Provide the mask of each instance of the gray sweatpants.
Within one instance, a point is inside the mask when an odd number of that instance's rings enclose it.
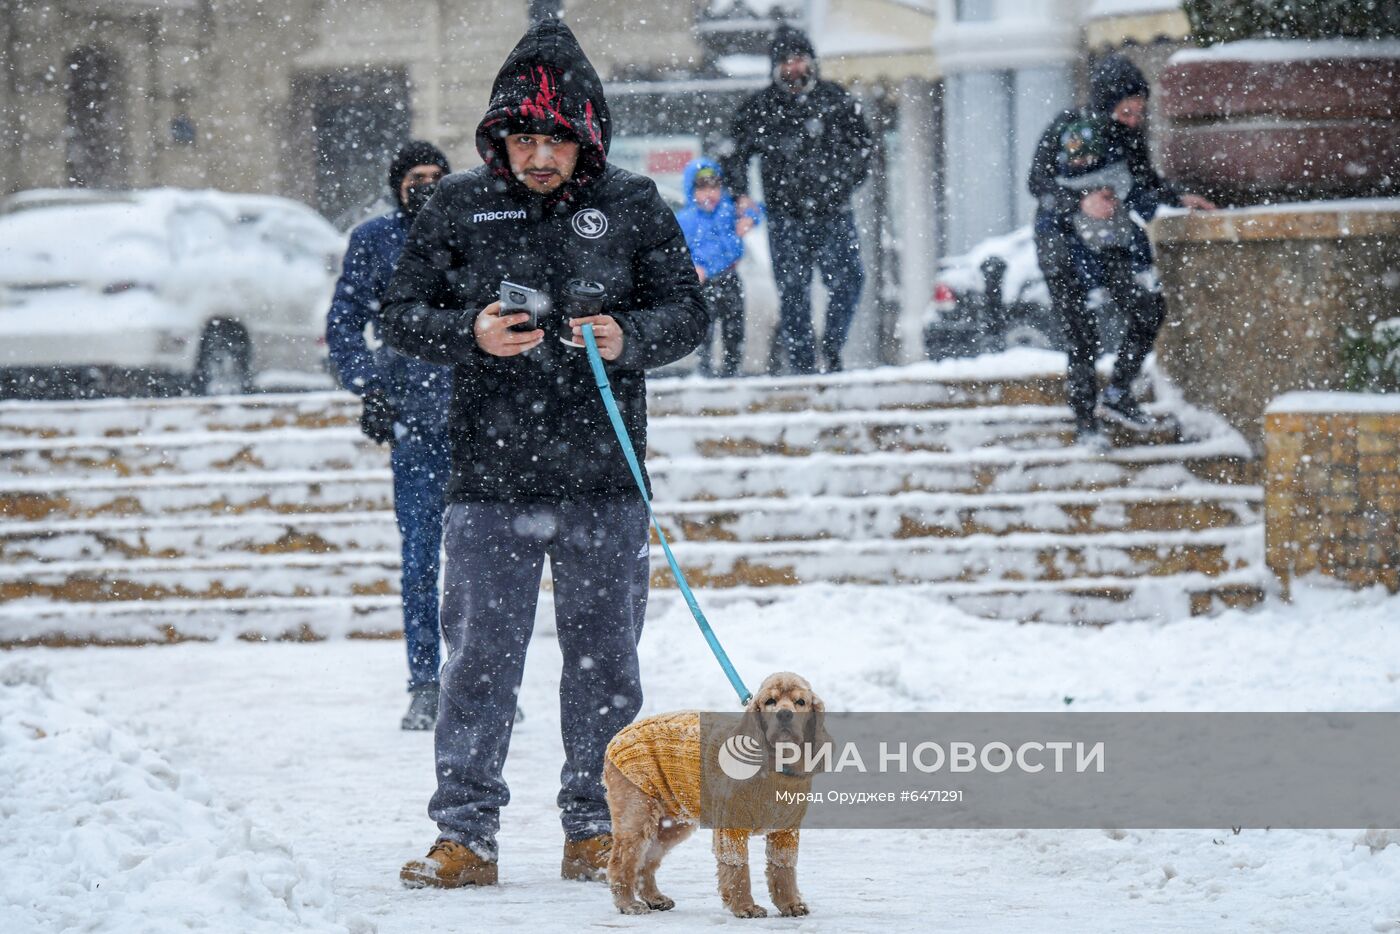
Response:
[[[566,837],[576,840],[611,831],[601,778],[605,746],[616,732],[636,718],[642,699],[637,653],[649,591],[648,518],[640,497],[549,504],[455,503],[448,507],[445,524],[446,572],[440,624],[449,655],[441,677],[441,704],[435,734],[437,785],[428,813],[438,823],[441,838],[465,843],[485,858],[495,858],[500,809],[510,801],[503,775],[526,653],[532,633],[545,555],[550,558],[558,638],[563,658],[560,686],[561,731],[565,753],[558,803]]]

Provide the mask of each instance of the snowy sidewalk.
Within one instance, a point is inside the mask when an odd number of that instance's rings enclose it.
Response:
[[[503,814],[501,887],[484,891],[405,892],[396,881],[400,863],[423,852],[435,835],[424,809],[432,788],[431,735],[399,732],[404,672],[401,643],[249,644],[237,641],[130,649],[18,650],[0,656],[0,931],[239,931],[337,930],[395,932],[604,929],[686,931],[733,924],[747,930],[1005,932],[1400,931],[1400,841],[1373,852],[1357,831],[1033,831],[811,831],[804,835],[799,877],[812,917],[738,922],[720,907],[706,832],[680,848],[662,869],[661,887],[678,902],[674,912],[627,919],[613,910],[605,887],[559,881],[557,648],[550,619],[540,620],[521,699],[528,718],[516,731],[507,770],[515,801]],[[901,588],[801,587],[764,604],[730,603],[712,616],[730,652],[751,685],[771,670],[790,668],[808,676],[831,710],[1400,710],[1400,598],[1305,588],[1294,605],[1161,625],[1129,623],[1100,630],[976,621]],[[673,602],[651,620],[642,646],[648,713],[684,707],[733,708],[734,700],[683,607]],[[756,894],[765,905],[761,865],[755,865]]]

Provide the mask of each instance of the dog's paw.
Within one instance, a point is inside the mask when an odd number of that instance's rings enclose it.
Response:
[[[637,900],[617,906],[620,912],[627,915],[640,915],[648,913],[651,910],[646,903]]]
[[[658,893],[655,897],[643,897],[643,900],[650,909],[660,911],[672,910],[675,906],[674,900],[664,895]]]
[[[800,917],[810,915],[810,908],[803,901],[798,901],[780,908],[781,915],[787,917]]]
[[[767,916],[767,912],[765,908],[756,904],[750,904],[746,906],[737,906],[732,909],[733,914],[739,918],[763,918]]]

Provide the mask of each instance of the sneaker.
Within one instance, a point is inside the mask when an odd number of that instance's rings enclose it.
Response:
[[[1076,419],[1074,444],[1098,452],[1106,452],[1111,448],[1111,444],[1100,423],[1096,418],[1091,416],[1085,419]]]
[[[613,839],[611,834],[600,834],[580,841],[565,840],[561,870],[561,877],[568,880],[607,882],[607,867],[611,852]]]
[[[401,729],[408,731],[424,731],[434,729],[438,713],[439,701],[439,685],[431,684],[412,690],[411,701],[408,710],[401,721]]]
[[[1106,415],[1113,420],[1132,428],[1147,428],[1154,424],[1152,420],[1142,409],[1129,390],[1111,385],[1104,390],[1102,405]]]
[[[496,885],[498,881],[498,870],[496,861],[483,858],[468,846],[451,840],[440,840],[433,845],[425,858],[411,860],[402,867],[400,874],[401,881],[406,888],[455,888],[475,885],[479,886]]]

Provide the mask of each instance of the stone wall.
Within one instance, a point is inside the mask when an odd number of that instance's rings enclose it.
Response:
[[[1348,326],[1369,332],[1375,322],[1400,315],[1400,198],[1311,203],[1161,215],[1150,226],[1169,312],[1157,345],[1161,365],[1190,402],[1221,414],[1259,450],[1263,440],[1262,415],[1269,401],[1288,391],[1343,389],[1343,332]]]
[[[1266,479],[1266,543],[1268,564],[1286,587],[1295,576],[1319,572],[1356,586],[1384,585],[1392,592],[1400,591],[1400,396],[1335,393],[1292,393],[1271,403],[1265,417]]]

